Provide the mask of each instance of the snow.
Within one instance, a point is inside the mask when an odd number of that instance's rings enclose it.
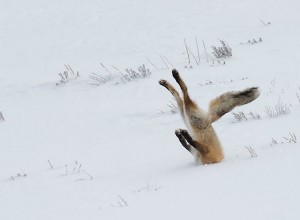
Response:
[[[300,101],[297,97],[300,92],[299,62],[300,30],[299,2],[295,0],[262,0],[258,1],[222,0],[203,1],[199,0],[149,1],[135,0],[119,1],[115,0],[57,1],[44,0],[14,1],[1,0],[0,5],[0,109],[5,121],[0,120],[0,219],[10,220],[23,219],[167,219],[207,218],[215,219],[299,219],[300,178],[298,174],[300,165],[299,127]],[[172,66],[167,63],[168,70],[160,57],[165,57],[178,69],[188,86],[191,96],[202,108],[207,109],[209,100],[225,92],[239,90],[252,86],[260,86],[261,96],[252,103],[236,108],[232,112],[245,112],[248,121],[238,121],[230,112],[214,123],[214,127],[224,148],[225,158],[221,163],[210,165],[197,165],[190,154],[181,146],[174,133],[177,128],[186,128],[179,114],[171,114],[168,105],[172,100],[172,95],[158,84],[158,80],[165,79],[179,89],[171,73]],[[207,64],[202,39],[211,54],[211,45],[220,46],[219,39],[226,41],[232,49],[233,57],[225,59],[226,65],[212,63],[212,56]],[[120,74],[114,67],[125,73],[126,68],[136,69],[143,64],[152,71],[152,76],[120,84]],[[185,68],[188,64],[184,43],[184,38],[196,56],[195,36],[198,40],[202,63],[198,66],[191,57],[192,68]],[[57,87],[58,74],[65,70],[64,64],[69,64],[81,76]],[[292,110],[289,114],[270,119],[265,112],[266,107],[274,107],[280,101]],[[112,80],[98,86],[91,85],[90,73],[107,74],[101,62],[112,74]],[[249,112],[258,113],[262,120],[250,119]],[[263,41],[256,44],[247,44],[248,40],[257,39],[261,37]],[[251,147],[258,156],[253,157],[245,147]],[[298,140],[288,142],[294,133]],[[158,70],[149,63],[148,59],[160,69]]]

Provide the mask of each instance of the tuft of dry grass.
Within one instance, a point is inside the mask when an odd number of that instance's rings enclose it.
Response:
[[[75,73],[73,69],[70,65],[65,64],[65,66],[64,64],[65,70],[63,72],[58,74],[60,78],[60,80],[55,84],[58,86],[66,83],[70,81],[71,80],[77,79],[80,75],[78,70],[76,73]]]
[[[246,121],[250,119],[255,120],[259,120],[263,118],[257,113],[255,113],[251,111],[246,115],[244,112],[232,112],[232,115],[233,113],[235,119],[238,121]]]
[[[280,116],[289,114],[291,111],[290,107],[287,104],[283,103],[281,99],[279,99],[277,103],[274,107],[268,106],[265,108],[265,112],[269,117],[270,118],[275,118]]]
[[[214,56],[218,59],[223,58],[227,58],[232,56],[232,50],[227,43],[224,42],[226,41],[220,40],[221,45],[220,47],[212,46],[213,52],[212,52]]]
[[[247,149],[251,156],[253,158],[257,157],[257,154],[255,150],[250,146],[245,146],[246,150]]]
[[[131,69],[133,68],[127,68],[125,71],[127,72],[124,74],[122,74],[121,78],[121,82],[124,83],[125,83],[138,80],[139,79],[146,78],[150,76],[152,74],[150,70],[143,64],[136,69],[138,70]]]

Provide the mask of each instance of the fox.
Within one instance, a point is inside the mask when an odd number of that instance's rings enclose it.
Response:
[[[211,100],[209,104],[209,108],[207,112],[198,106],[190,97],[186,84],[176,69],[172,69],[172,73],[173,77],[180,86],[182,93],[182,98],[176,89],[167,81],[163,79],[159,81],[159,84],[167,89],[174,97],[177,103],[180,114],[187,128],[188,129],[179,129],[175,130],[175,134],[182,146],[192,154],[197,162],[201,164],[212,164],[221,162],[224,158],[223,148],[215,131],[212,125],[212,123],[218,120],[224,115],[234,109],[235,107],[247,104],[253,101],[259,97],[260,92],[258,87],[252,87],[239,91],[233,91],[227,92]]]

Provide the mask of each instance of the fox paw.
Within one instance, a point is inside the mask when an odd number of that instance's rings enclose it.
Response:
[[[177,136],[181,136],[181,129],[177,129],[176,131],[175,129],[175,135]]]
[[[181,129],[177,129],[176,131],[175,129],[175,133],[178,137],[178,135],[181,135],[185,133],[188,133],[187,130]]]
[[[179,75],[178,71],[175,69],[173,69],[172,72],[172,74],[176,81],[177,80],[178,80],[180,76]]]
[[[184,136],[189,135],[187,130],[181,129],[179,130],[181,130],[181,134],[184,135]]]
[[[167,86],[167,81],[165,80],[161,80],[160,79],[159,84],[165,87]]]

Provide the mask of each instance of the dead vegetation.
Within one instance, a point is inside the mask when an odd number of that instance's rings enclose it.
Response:
[[[56,86],[58,86],[66,83],[72,80],[76,79],[80,76],[79,71],[75,72],[71,66],[66,64],[64,65],[65,69],[64,71],[58,74],[60,78],[60,79],[56,84]]]

